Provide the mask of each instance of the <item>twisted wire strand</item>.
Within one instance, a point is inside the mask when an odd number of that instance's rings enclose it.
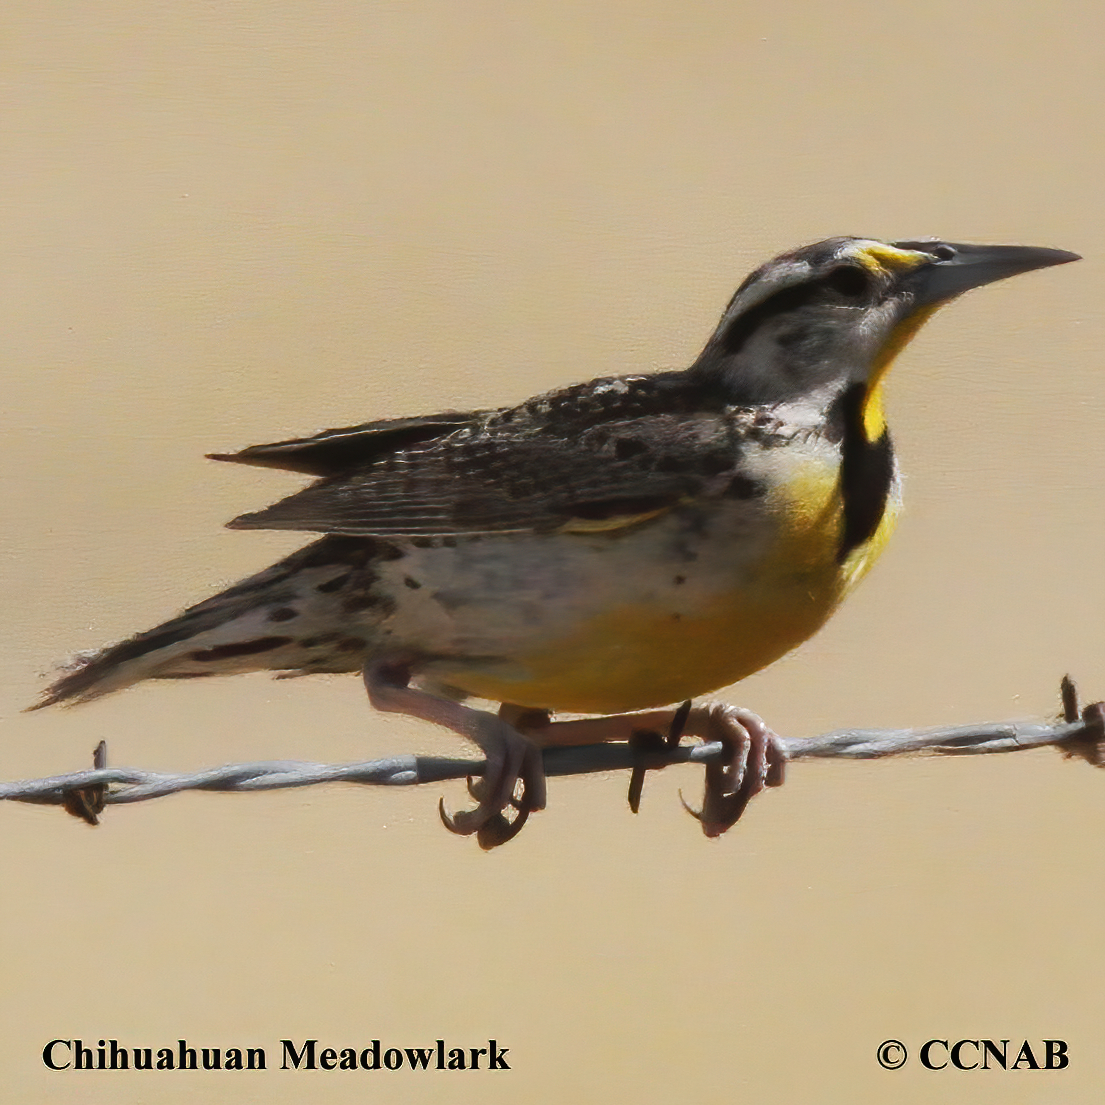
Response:
[[[106,745],[102,741],[94,753],[94,769],[37,779],[0,783],[0,799],[63,806],[70,812],[94,824],[104,805],[139,802],[191,790],[234,792],[254,792],[339,782],[389,786],[416,785],[483,775],[486,761],[419,755],[403,755],[359,763],[329,764],[295,761],[270,761],[227,765],[189,773],[162,773],[126,767],[106,767]],[[1062,687],[1065,720],[1054,722],[1003,722],[962,726],[896,730],[845,729],[810,738],[786,739],[782,741],[789,760],[824,758],[869,759],[912,754],[967,755],[1016,752],[1053,745],[1098,767],[1105,763],[1105,704],[1095,703],[1079,713],[1073,682],[1065,677]],[[657,769],[679,763],[709,764],[728,754],[719,742],[643,750],[625,741],[570,747],[548,747],[541,752],[547,776],[566,776],[627,769]]]

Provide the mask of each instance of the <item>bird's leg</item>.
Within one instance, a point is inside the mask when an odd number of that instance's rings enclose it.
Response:
[[[786,752],[781,739],[755,714],[748,710],[720,703],[690,708],[681,732],[709,742],[719,741],[727,753],[724,761],[707,764],[702,811],[689,810],[701,823],[705,834],[712,837],[721,835],[739,819],[750,800],[765,788],[782,785],[785,776]],[[683,707],[552,723],[533,735],[541,746],[584,744],[615,740],[629,740],[633,733],[643,731],[670,732],[681,711]]]
[[[411,668],[403,663],[376,661],[365,665],[363,676],[370,701],[377,710],[406,714],[446,727],[475,743],[486,756],[486,768],[476,808],[449,815],[440,804],[441,819],[451,831],[464,835],[475,833],[481,846],[489,849],[508,840],[519,831],[531,811],[544,808],[546,800],[545,778],[539,749],[529,738],[502,718],[410,687]],[[508,806],[516,811],[516,817],[510,822],[502,814]],[[519,779],[522,785],[520,795],[514,795]]]

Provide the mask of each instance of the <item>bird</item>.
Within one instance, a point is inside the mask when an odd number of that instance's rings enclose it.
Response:
[[[262,670],[288,675],[361,672],[372,706],[444,725],[478,745],[487,759],[482,781],[468,783],[477,805],[442,817],[447,827],[490,848],[508,841],[547,799],[540,749],[662,731],[721,741],[726,758],[708,767],[700,820],[707,836],[718,836],[738,820],[753,795],[782,781],[786,756],[782,741],[754,712],[726,704],[687,705],[771,664],[817,632],[882,552],[901,509],[900,479],[884,410],[884,381],[893,359],[937,309],[973,287],[1080,258],[1051,248],[841,236],[788,250],[756,269],[740,284],[699,356],[685,369],[597,378],[504,407],[375,421],[209,457],[310,475],[315,482],[264,509],[235,518],[229,528],[302,531],[322,535],[281,561],[141,634],[71,660],[33,708],[88,701],[146,679],[193,678]],[[500,704],[497,712],[469,705],[472,698]]]

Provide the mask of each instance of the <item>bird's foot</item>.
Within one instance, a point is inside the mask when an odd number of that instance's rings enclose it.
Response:
[[[438,810],[447,829],[460,835],[475,834],[481,847],[487,850],[509,841],[521,830],[531,811],[545,808],[546,786],[540,750],[523,732],[505,719],[410,687],[411,669],[399,663],[374,662],[364,667],[364,680],[373,706],[383,711],[402,713],[445,726],[474,742],[486,756],[486,767],[480,782],[469,781],[469,789],[478,804],[472,809],[450,814],[441,800]]]
[[[533,810],[545,807],[545,779],[540,750],[526,735],[528,731],[538,731],[548,725],[550,716],[546,711],[524,709],[504,703],[497,719],[488,714],[482,716],[500,722],[507,745],[505,750],[506,768],[496,776],[491,770],[491,758],[489,754],[487,772],[481,777],[468,777],[467,784],[468,793],[479,803],[475,809],[449,815],[442,799],[439,803],[439,813],[446,828],[460,836],[476,831],[478,844],[486,850],[506,843],[519,833]],[[510,790],[504,804],[496,805],[508,785]],[[484,811],[490,808],[495,812],[484,820]],[[541,805],[535,804],[532,797],[536,793]],[[473,822],[477,823],[475,830],[468,826]]]
[[[478,801],[475,808],[451,814],[445,809],[444,798],[439,802],[439,813],[446,828],[459,835],[476,834],[478,844],[486,850],[505,843],[518,834],[533,810],[544,808],[546,799],[545,777],[540,751],[525,735],[501,718],[485,712],[463,707],[470,716],[465,734],[480,747],[486,758],[485,772],[479,780],[468,779],[469,793]]]
[[[719,742],[725,751],[723,760],[707,764],[703,805],[699,812],[683,804],[701,823],[706,836],[719,836],[738,820],[753,797],[766,788],[783,784],[787,757],[784,742],[757,715],[745,709],[719,703],[694,707],[686,703],[677,708],[552,723],[534,737],[544,746],[589,744],[604,741],[629,740],[643,755],[660,753],[677,745],[682,735],[695,736],[708,743]],[[639,803],[646,766],[635,768],[630,782],[629,803],[635,813]]]
[[[703,808],[697,812],[684,801],[684,806],[701,824],[706,837],[718,837],[739,820],[751,799],[767,787],[781,786],[785,778],[786,752],[781,739],[759,716],[749,710],[716,702],[704,709],[696,720],[696,734],[708,741],[720,741],[726,753],[725,759],[706,764]]]

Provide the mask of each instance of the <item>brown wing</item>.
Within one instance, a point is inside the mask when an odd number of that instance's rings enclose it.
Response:
[[[648,415],[608,422],[568,435],[522,418],[496,416],[479,426],[460,427],[448,436],[406,448],[347,472],[324,479],[262,511],[241,516],[230,523],[231,528],[289,529],[355,535],[421,536],[615,529],[667,510],[677,502],[725,488],[740,459],[739,436],[723,414],[681,413]]]
[[[208,454],[209,459],[301,472],[317,476],[330,476],[358,467],[380,457],[447,434],[478,421],[486,412],[463,413],[447,412],[439,415],[370,422],[356,426],[322,431],[310,437],[254,446],[231,454]]]

